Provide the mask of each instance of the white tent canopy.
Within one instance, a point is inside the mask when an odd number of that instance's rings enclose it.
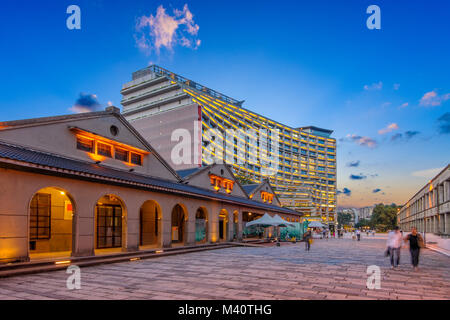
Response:
[[[272,218],[276,226],[284,227],[291,226],[295,226],[295,224],[294,224],[282,219],[277,213],[273,218]]]
[[[265,227],[276,226],[272,217],[267,213],[266,213],[260,218],[249,222],[244,226],[248,227],[253,226],[260,226]]]
[[[323,228],[326,226],[324,225],[320,222],[316,221],[311,221],[310,223],[309,221],[308,227],[314,228],[315,227],[319,228]]]

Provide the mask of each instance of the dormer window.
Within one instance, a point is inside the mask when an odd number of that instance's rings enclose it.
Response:
[[[115,159],[126,162],[128,162],[129,156],[129,152],[126,150],[118,148],[115,148]]]
[[[103,143],[97,142],[97,154],[111,158],[112,156],[112,146]]]
[[[138,165],[142,165],[142,155],[135,153],[132,152],[131,155],[131,161],[130,159],[131,164]]]
[[[94,151],[94,140],[82,137],[77,137],[77,149],[88,152],[93,153]]]
[[[262,198],[263,202],[267,202],[271,204],[273,200],[273,196],[274,196],[273,194],[265,191],[261,191],[261,200]]]
[[[218,176],[211,174],[209,175],[211,184],[213,187],[215,191],[219,191],[221,187],[223,187],[227,193],[231,193],[233,189],[234,183],[234,181]]]
[[[91,158],[97,162],[104,161],[105,158],[111,158],[122,162],[128,166],[142,166],[144,155],[149,155],[148,151],[113,140],[75,127],[70,127],[70,130],[76,132],[76,142],[77,140],[76,148],[87,153]]]

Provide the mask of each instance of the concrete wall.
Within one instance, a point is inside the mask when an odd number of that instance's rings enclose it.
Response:
[[[179,170],[191,168],[200,166],[194,163],[201,163],[201,149],[199,149],[201,141],[201,126],[196,133],[194,127],[194,121],[200,121],[198,106],[197,104],[193,104],[176,109],[176,114],[169,112],[163,112],[155,114],[150,117],[145,117],[137,120],[129,119],[130,122],[136,129],[169,164],[174,170]],[[186,145],[190,148],[191,157],[188,163],[179,164],[172,161],[172,151],[179,141],[171,141],[172,133],[178,129],[184,129],[188,131],[191,139]],[[194,159],[194,148],[198,148],[198,157]],[[198,144],[194,145],[194,135],[197,135]]]

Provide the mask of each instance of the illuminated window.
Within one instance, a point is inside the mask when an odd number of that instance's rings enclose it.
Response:
[[[97,154],[102,155],[108,157],[112,157],[112,147],[109,145],[98,142],[97,145]]]
[[[130,162],[133,164],[138,165],[142,165],[142,156],[140,154],[132,153],[131,152],[131,157]]]
[[[129,154],[129,152],[125,150],[119,148],[115,148],[115,159],[126,162],[128,162]]]
[[[94,149],[94,140],[93,140],[78,136],[77,139],[77,149],[88,152],[93,153]]]

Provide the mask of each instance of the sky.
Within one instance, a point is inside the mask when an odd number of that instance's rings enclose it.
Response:
[[[403,204],[450,162],[450,2],[442,0],[407,0],[385,1],[378,0],[314,1],[199,1],[64,0],[32,1],[17,0],[4,3],[0,15],[0,34],[3,44],[0,53],[1,86],[0,121],[64,114],[83,111],[85,107],[103,108],[109,105],[120,106],[120,89],[124,83],[131,80],[131,73],[154,63],[239,100],[245,100],[244,107],[292,127],[312,125],[333,130],[332,137],[337,138],[338,207],[359,207],[381,202]],[[369,5],[380,7],[381,29],[368,29],[366,22],[370,15],[366,11]],[[69,5],[78,5],[81,13],[80,29],[68,29],[66,21],[72,14],[66,12]]]

